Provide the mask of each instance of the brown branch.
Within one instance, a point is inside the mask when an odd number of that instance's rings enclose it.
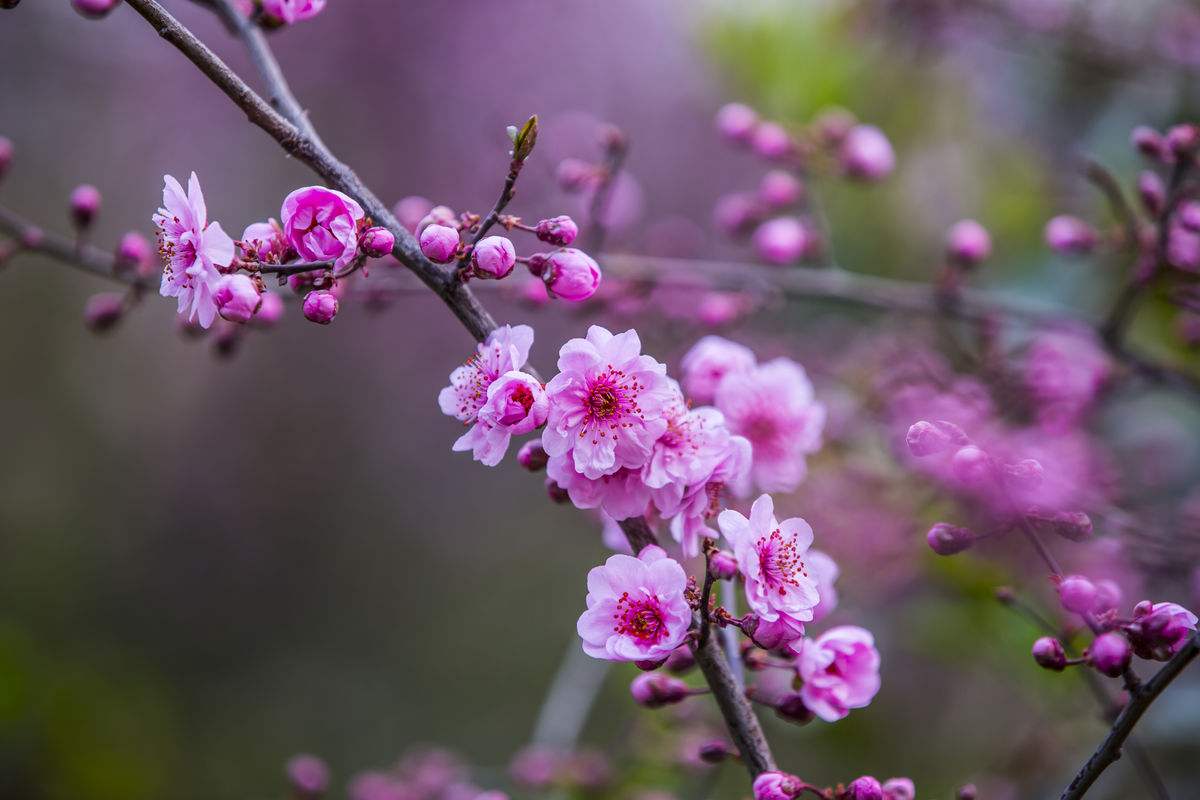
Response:
[[[83,272],[127,285],[145,287],[151,286],[149,282],[139,278],[136,273],[136,266],[131,264],[127,271],[118,270],[117,259],[112,254],[90,245],[79,245],[73,239],[43,230],[10,210],[0,207],[0,231],[12,237],[19,243],[20,251],[45,255]]]

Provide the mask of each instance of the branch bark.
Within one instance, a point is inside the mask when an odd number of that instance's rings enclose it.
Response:
[[[0,232],[6,233],[21,243],[20,251],[46,255],[83,272],[131,286],[149,287],[150,283],[136,277],[134,265],[126,272],[118,271],[116,258],[112,254],[90,245],[79,245],[73,240],[58,234],[45,231],[8,209],[0,207]]]

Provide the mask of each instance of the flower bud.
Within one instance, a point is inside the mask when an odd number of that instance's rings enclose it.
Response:
[[[1146,211],[1153,216],[1161,214],[1165,204],[1166,190],[1161,178],[1155,173],[1151,171],[1144,171],[1138,176],[1137,187],[1139,197]]]
[[[1058,584],[1057,590],[1061,604],[1068,611],[1079,614],[1089,614],[1094,610],[1097,599],[1097,588],[1089,579],[1080,575],[1070,575],[1063,578]]]
[[[284,311],[284,304],[280,295],[272,292],[263,292],[261,296],[261,304],[254,318],[255,323],[265,327],[270,327],[276,323],[282,318]]]
[[[885,800],[882,786],[876,778],[869,776],[862,776],[851,782],[843,796],[847,800]]]
[[[856,125],[846,135],[841,145],[839,157],[843,171],[848,178],[865,181],[877,181],[887,177],[895,168],[895,156],[891,143],[879,128],[868,125]]]
[[[783,719],[801,724],[806,724],[814,719],[815,715],[805,704],[800,692],[790,692],[779,699],[775,704],[776,715]]]
[[[1200,131],[1193,125],[1189,124],[1173,125],[1166,133],[1165,142],[1170,151],[1177,156],[1185,156],[1192,153],[1200,142]]]
[[[738,574],[738,563],[734,555],[728,551],[724,550],[719,550],[712,555],[709,559],[708,566],[708,571],[715,579],[722,580],[731,580]]]
[[[681,702],[690,695],[690,687],[680,679],[658,672],[647,672],[636,677],[631,683],[630,690],[635,702],[647,708],[656,708]]]
[[[390,231],[383,227],[375,226],[364,231],[359,240],[360,249],[365,255],[375,258],[381,258],[391,253],[395,242],[395,237]]]
[[[517,459],[520,466],[531,472],[543,470],[548,462],[548,455],[538,440],[532,440],[524,443],[518,452]]]
[[[1194,233],[1200,233],[1200,201],[1194,200],[1188,200],[1179,204],[1176,214],[1176,217],[1181,225],[1188,230]]]
[[[516,265],[516,251],[510,240],[502,236],[488,236],[476,243],[473,250],[471,261],[473,274],[477,277],[483,279],[501,279],[508,276]]]
[[[113,328],[121,318],[124,310],[123,297],[120,293],[106,292],[91,296],[86,303],[84,313],[85,326],[94,333],[103,333]]]
[[[748,143],[752,137],[759,120],[758,115],[752,108],[740,103],[729,103],[722,107],[716,114],[715,121],[717,129],[721,136],[731,142],[742,144]]]
[[[98,213],[101,205],[101,196],[99,191],[93,186],[86,183],[75,188],[70,195],[70,207],[72,218],[76,226],[81,229],[86,228],[90,225]]]
[[[303,313],[306,319],[316,323],[326,325],[332,322],[338,312],[339,304],[337,297],[331,292],[327,290],[315,290],[310,292],[304,297],[303,306]]]
[[[762,122],[754,128],[751,138],[751,145],[755,153],[764,158],[772,160],[781,160],[792,154],[794,150],[794,143],[784,127],[774,122]]]
[[[559,504],[565,504],[570,502],[570,497],[566,489],[562,487],[552,479],[548,478],[545,481],[545,488],[548,496],[552,502]]]
[[[754,800],[794,800],[803,790],[804,783],[796,776],[777,771],[766,771],[759,774],[755,779],[752,786]]]
[[[791,264],[799,260],[812,245],[813,239],[806,227],[797,217],[779,217],[768,221],[759,226],[753,235],[753,243],[759,257],[771,264],[784,265]]]
[[[254,281],[245,274],[238,273],[222,276],[217,282],[213,296],[218,312],[223,319],[237,323],[245,323],[254,316],[262,302],[259,290]]]
[[[1096,598],[1092,610],[1096,614],[1102,614],[1117,609],[1123,598],[1123,592],[1118,584],[1110,579],[1101,579],[1093,582],[1096,588]]]
[[[602,277],[600,267],[592,258],[582,251],[570,247],[553,253],[548,257],[542,273],[548,293],[552,296],[573,302],[580,302],[592,296],[599,287]]]
[[[72,5],[77,12],[83,16],[88,18],[97,19],[104,17],[110,12],[119,4],[120,0],[71,0]]]
[[[1065,668],[1067,659],[1063,646],[1056,638],[1046,636],[1037,639],[1032,646],[1032,654],[1036,662],[1044,668],[1055,671],[1061,671]]]
[[[927,543],[932,550],[939,555],[946,556],[957,554],[970,548],[974,544],[975,534],[970,529],[952,525],[948,523],[940,522],[934,524],[927,533]]]
[[[1098,234],[1088,223],[1076,217],[1068,215],[1059,215],[1048,221],[1044,230],[1044,237],[1048,246],[1057,252],[1068,254],[1084,254],[1093,250],[1099,240]]]
[[[419,242],[422,253],[433,262],[443,264],[454,260],[460,243],[459,231],[454,228],[439,224],[430,224],[424,228],[420,235]]]
[[[759,182],[758,197],[767,206],[773,208],[780,208],[790,206],[798,202],[804,195],[804,184],[792,173],[779,169],[768,171]]]
[[[261,5],[264,18],[269,25],[277,26],[294,23],[312,18],[321,12],[325,7],[325,0],[262,0]]]
[[[1037,526],[1055,534],[1076,542],[1084,541],[1090,538],[1093,532],[1093,525],[1087,514],[1081,511],[1065,512],[1046,512],[1038,510],[1031,510],[1028,515]]]
[[[915,787],[914,783],[910,778],[904,777],[891,778],[884,782],[882,788],[886,800],[915,800]]]
[[[560,162],[556,170],[556,180],[560,188],[566,192],[574,192],[582,190],[592,183],[596,175],[596,169],[594,165],[577,158],[566,158]]]
[[[712,739],[704,741],[700,744],[697,750],[697,754],[700,760],[709,764],[718,764],[738,754],[729,743],[721,739]]]
[[[975,220],[967,219],[955,223],[950,229],[947,235],[947,256],[953,262],[965,267],[977,265],[988,258],[993,250],[989,232]]]
[[[1125,628],[1135,653],[1142,658],[1165,661],[1181,649],[1195,633],[1198,619],[1196,615],[1175,603],[1142,601],[1134,609],[1133,622]]]
[[[302,754],[294,757],[286,763],[286,774],[289,782],[296,795],[303,798],[315,798],[325,794],[329,784],[329,770],[325,762],[316,756]]]
[[[1031,491],[1037,488],[1042,484],[1044,477],[1044,469],[1039,461],[1032,459],[1024,459],[1015,463],[1002,465],[1002,470],[1006,483],[1019,490]]]
[[[141,277],[148,277],[148,274],[153,267],[151,246],[148,240],[141,234],[135,231],[131,231],[124,234],[119,241],[115,253],[117,271],[132,269]]]
[[[13,143],[6,137],[0,136],[0,179],[2,179],[11,164],[15,149]]]
[[[563,215],[557,217],[540,220],[536,226],[536,235],[539,240],[556,246],[563,247],[570,245],[576,238],[578,234],[578,227],[571,217]]]
[[[916,457],[923,457],[943,452],[952,446],[965,444],[967,440],[965,435],[957,426],[943,421],[933,422],[925,420],[920,420],[910,425],[905,438],[906,444],[911,454]]]
[[[661,658],[659,659],[652,659],[640,660],[633,662],[638,669],[647,672],[652,672],[656,670],[664,664],[667,658]]]
[[[668,657],[664,665],[667,670],[677,674],[682,674],[688,672],[695,664],[695,659],[690,647],[685,644],[678,647],[673,650]]]
[[[988,482],[993,476],[992,462],[990,456],[980,448],[974,445],[968,445],[959,449],[953,457],[951,465],[954,476],[963,486],[977,488]]]
[[[1110,677],[1118,677],[1125,671],[1131,660],[1131,647],[1127,640],[1119,634],[1114,632],[1108,632],[1097,636],[1088,650],[1087,657],[1092,666],[1098,671]]]
[[[713,224],[726,235],[735,236],[745,234],[762,219],[762,210],[754,197],[744,193],[731,193],[723,195],[718,199],[713,211]]]
[[[973,784],[966,784],[958,788],[956,795],[956,800],[977,800],[978,796],[978,788]]]
[[[1155,130],[1147,126],[1139,126],[1134,128],[1131,134],[1131,143],[1142,155],[1162,161],[1169,153],[1162,136]]]

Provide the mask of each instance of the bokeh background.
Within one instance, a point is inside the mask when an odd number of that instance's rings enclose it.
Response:
[[[285,796],[281,765],[293,752],[318,752],[332,764],[336,785],[423,742],[453,747],[495,784],[525,741],[583,604],[583,576],[606,555],[593,517],[546,503],[540,482],[513,468],[487,470],[448,450],[458,425],[437,412],[436,391],[474,343],[434,298],[414,294],[380,313],[344,312],[330,329],[304,323],[293,307],[278,330],[248,338],[232,360],[175,333],[172,304],[152,297],[108,337],[88,334],[80,310],[101,282],[35,258],[19,258],[0,273],[0,773],[0,798],[241,798]],[[997,248],[980,284],[1096,313],[1108,301],[1118,264],[1066,262],[1041,245],[1044,220],[1062,211],[1103,218],[1103,205],[1076,168],[1084,153],[1131,177],[1139,165],[1127,142],[1132,126],[1194,119],[1200,19],[1188,4],[1145,2],[583,2],[332,2],[323,16],[273,36],[278,56],[324,137],[388,202],[413,193],[478,212],[492,204],[506,165],[504,126],[540,113],[543,137],[519,189],[518,214],[578,213],[578,199],[556,188],[553,169],[562,157],[597,158],[599,123],[615,123],[629,136],[629,219],[610,235],[609,251],[746,259],[747,249],[713,231],[711,208],[723,191],[754,186],[763,167],[719,142],[710,119],[722,102],[741,99],[788,123],[836,104],[885,129],[898,151],[898,172],[879,188],[821,185],[838,261],[855,270],[918,279],[936,275],[946,226],[967,215],[986,223]],[[767,723],[780,761],[813,781],[834,782],[862,773],[912,775],[922,797],[945,798],[970,779],[1002,798],[1054,795],[1104,731],[1079,681],[1035,669],[1026,652],[1036,633],[991,598],[996,584],[1022,584],[1046,604],[1037,569],[996,551],[940,563],[922,544],[929,508],[910,509],[914,485],[879,443],[862,445],[854,370],[888,333],[879,315],[825,303],[777,303],[730,334],[771,354],[786,352],[806,364],[835,415],[833,441],[792,503],[842,565],[842,613],[876,631],[884,657],[884,687],[873,706],[836,725]],[[90,23],[59,0],[28,0],[0,17],[0,131],[18,147],[0,201],[50,228],[65,230],[68,191],[87,180],[105,194],[93,240],[106,246],[129,228],[149,233],[164,174],[200,173],[211,214],[231,232],[274,214],[287,191],[314,181],[127,8]],[[1142,390],[1114,398],[1096,424],[1121,464],[1129,506],[1176,502],[1194,484],[1200,459],[1198,406],[1170,393]],[[1173,786],[1194,788],[1200,726],[1200,683],[1192,675],[1146,718],[1144,735]],[[612,670],[584,738],[619,761],[658,724],[627,702],[632,668]],[[537,326],[533,364],[549,372],[559,342],[607,319],[605,310],[528,309],[500,290],[484,290],[496,318]],[[1177,525],[1161,550],[1140,551],[1140,575],[1159,598],[1187,602],[1195,536]],[[703,330],[649,311],[640,325],[649,349],[672,366]],[[243,52],[202,8],[176,0],[167,5],[237,69],[252,74]],[[1153,308],[1139,317],[1135,339],[1149,351],[1184,362],[1193,357],[1166,338],[1170,319]],[[639,772],[641,785],[709,797],[659,764]],[[1099,797],[1143,797],[1126,764],[1118,764],[1096,792]],[[712,797],[744,794],[738,769],[727,768]],[[896,507],[863,509],[893,494]]]

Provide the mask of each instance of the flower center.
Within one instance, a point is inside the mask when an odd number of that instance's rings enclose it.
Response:
[[[798,575],[808,576],[805,564],[795,543],[794,537],[785,538],[778,527],[767,536],[760,537],[755,546],[759,557],[763,581],[770,589],[777,591],[780,596],[785,595],[788,586],[795,587],[799,585]]]
[[[627,417],[642,417],[642,412],[637,401],[640,391],[645,388],[637,379],[609,365],[605,370],[594,377],[589,383],[584,401],[586,412],[579,434],[580,439],[591,434],[593,445],[609,434],[616,442],[620,428],[629,428],[633,424]]]
[[[626,591],[617,602],[617,613],[613,615],[615,622],[613,630],[619,634],[629,636],[645,644],[654,644],[664,637],[667,632],[665,623],[660,613],[658,605],[653,599],[646,598],[634,599]]]

